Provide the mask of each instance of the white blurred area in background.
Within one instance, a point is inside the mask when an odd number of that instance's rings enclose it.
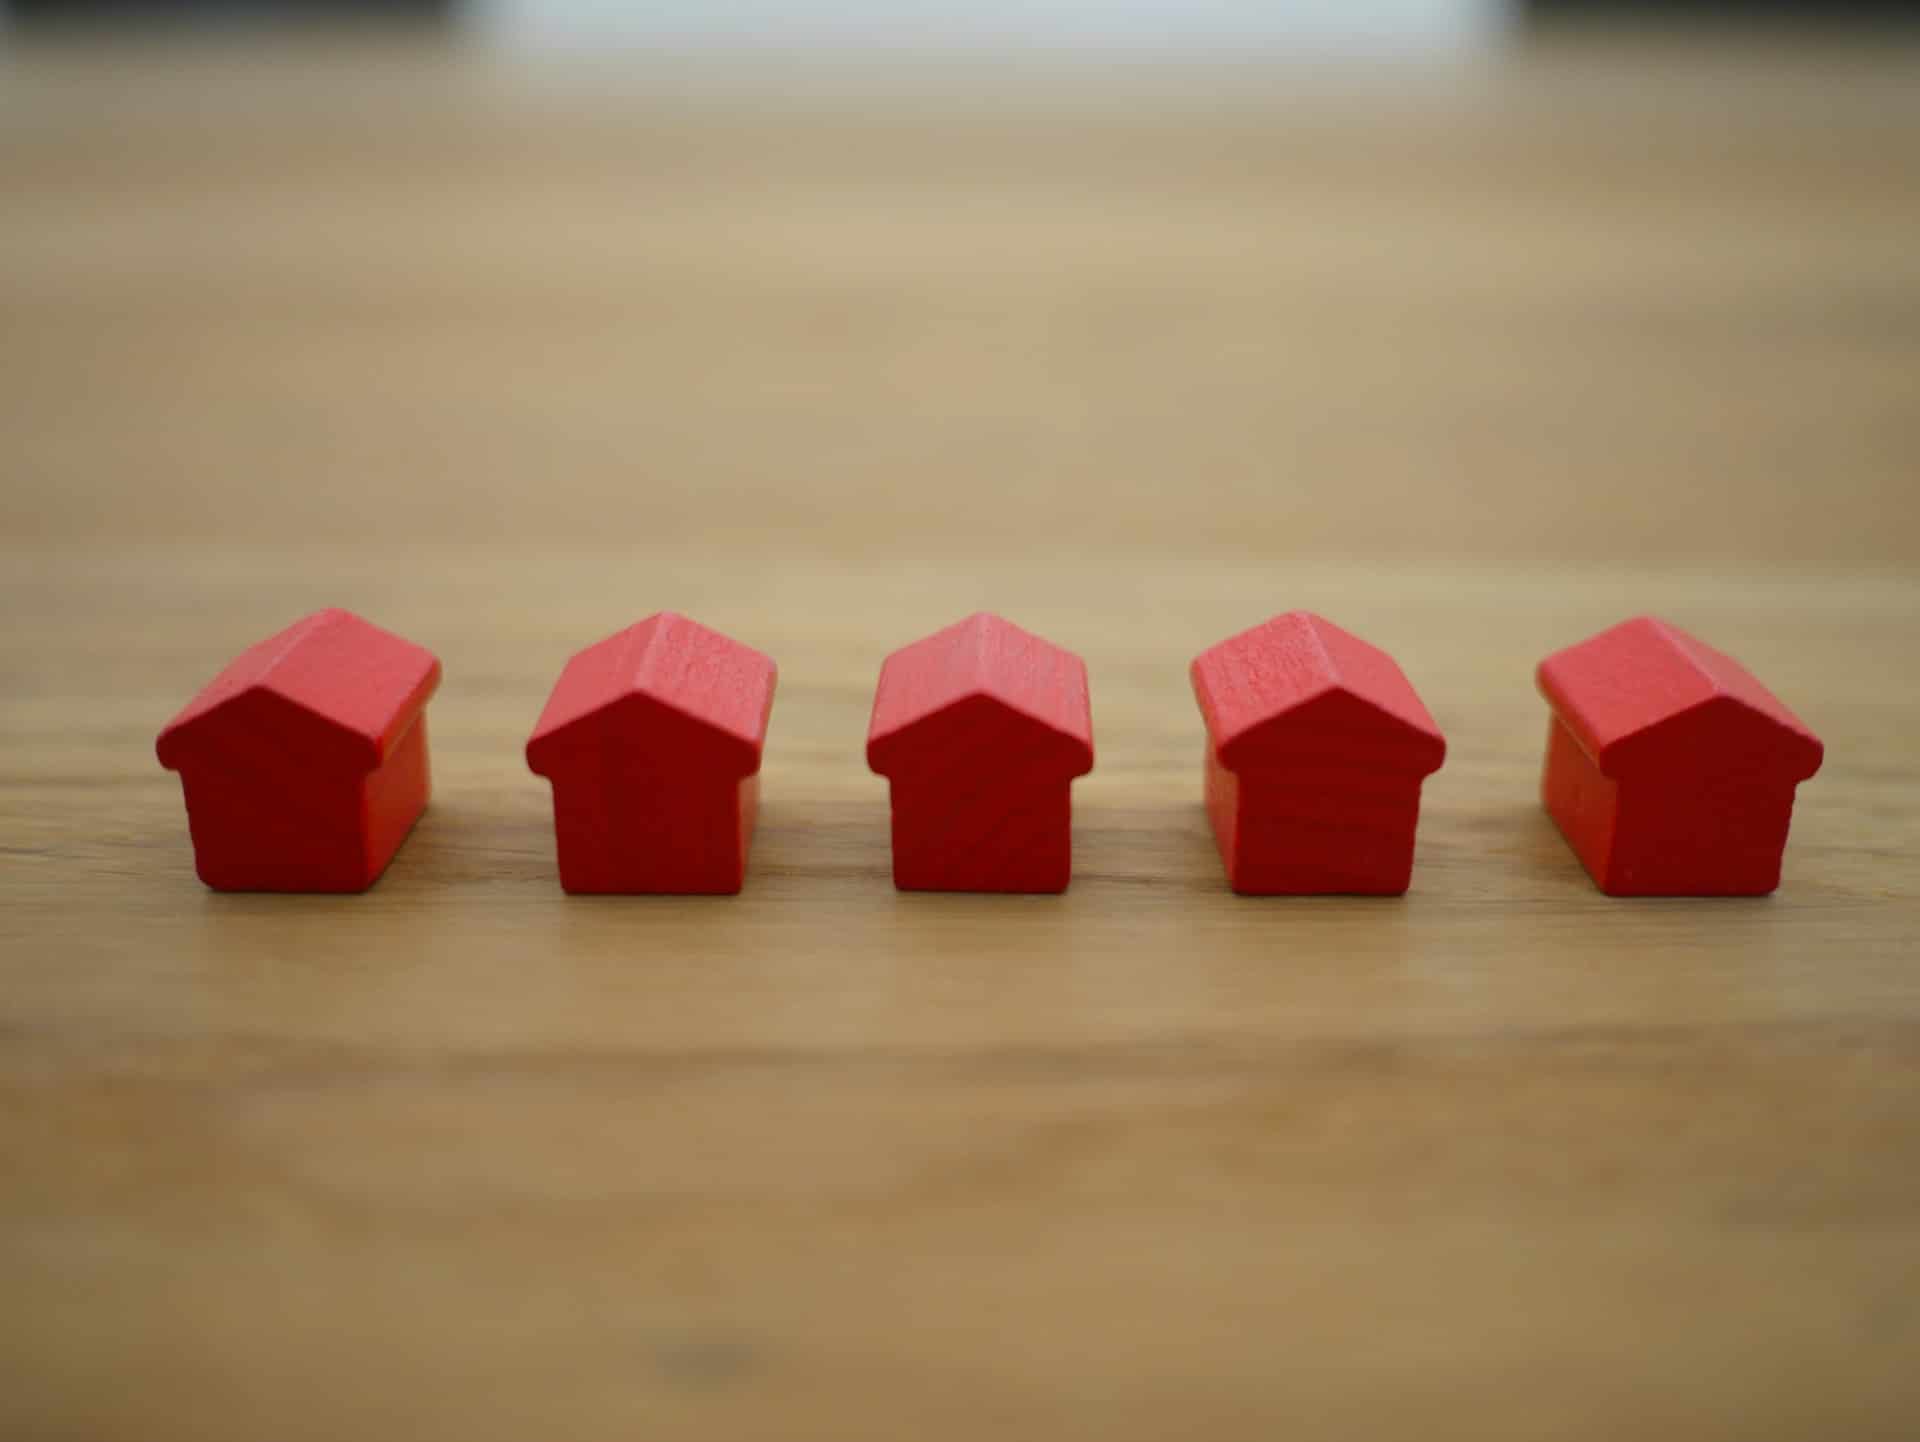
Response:
[[[1329,56],[1363,58],[1428,57],[1476,51],[1503,32],[1510,16],[1508,0],[637,0],[472,0],[468,14],[486,36],[510,48],[560,50],[641,47],[724,54],[845,56],[1038,53],[1143,62],[1161,58],[1178,61]]]

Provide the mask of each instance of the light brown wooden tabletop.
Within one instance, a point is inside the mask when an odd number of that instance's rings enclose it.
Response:
[[[425,49],[17,51],[0,69],[0,1436],[25,1439],[649,1438],[1905,1437],[1920,1408],[1920,79],[1910,52],[1675,53],[1608,43],[1433,75],[1001,78],[895,76],[862,92],[602,65],[568,73]],[[1780,892],[1766,900],[1623,903],[1599,897],[1535,801],[1545,716],[1530,670],[1547,651],[1651,610],[1743,657],[1827,742],[1826,768],[1802,789]],[[349,606],[439,653],[434,805],[377,888],[349,899],[214,895],[195,882],[178,785],[153,759],[157,728],[242,645],[325,603]],[[1226,892],[1199,805],[1201,733],[1184,666],[1207,643],[1292,607],[1318,610],[1397,654],[1448,736],[1404,900],[1242,900]],[[566,899],[556,887],[548,797],[520,748],[567,654],[660,607],[682,609],[779,659],[761,831],[738,899]],[[1076,788],[1076,883],[1060,898],[898,895],[889,887],[884,788],[861,760],[872,681],[887,650],[983,606],[1082,652],[1092,675],[1098,768]]]

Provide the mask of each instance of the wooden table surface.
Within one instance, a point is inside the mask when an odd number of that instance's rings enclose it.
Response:
[[[1431,76],[1234,73],[1209,88],[1136,77],[890,79],[861,96],[784,77],[781,93],[649,69],[530,70],[431,49],[16,51],[0,84],[0,1434],[19,1439],[1063,1438],[1912,1436],[1920,1384],[1920,78],[1911,52],[1671,53],[1609,43]],[[1827,741],[1771,900],[1625,903],[1600,898],[1535,803],[1544,716],[1530,668],[1546,652],[1638,611],[1662,612],[1746,659]],[[361,898],[212,895],[194,881],[178,786],[151,754],[158,726],[239,647],[323,603],[348,605],[438,652],[434,805],[382,883]],[[1289,607],[1313,607],[1397,653],[1449,737],[1405,900],[1240,900],[1226,892],[1199,806],[1200,727],[1183,668],[1203,645]],[[556,887],[547,795],[519,748],[568,653],[659,607],[681,608],[779,658],[762,827],[740,898],[567,900]],[[884,789],[861,762],[872,679],[886,650],[983,606],[1080,650],[1091,667],[1099,765],[1076,789],[1077,882],[1059,899],[894,894],[888,883]]]

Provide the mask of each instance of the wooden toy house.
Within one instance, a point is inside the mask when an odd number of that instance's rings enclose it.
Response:
[[[1445,759],[1444,737],[1392,657],[1316,615],[1292,611],[1219,643],[1193,660],[1190,677],[1207,732],[1203,796],[1232,889],[1247,894],[1400,894],[1409,886],[1422,783]]]
[[[565,667],[525,748],[530,770],[552,782],[560,881],[570,893],[730,893],[740,891],[758,807],[758,775],[778,672],[771,658],[680,615],[663,611],[579,652]]]
[[[198,874],[208,886],[224,890],[347,892],[363,890],[380,876],[427,804],[430,785],[425,706],[439,684],[442,669],[433,654],[346,611],[329,608],[308,617],[243,652],[183,709],[158,736],[156,751],[162,765],[181,774]]]
[[[1059,892],[1071,878],[1071,781],[1091,771],[1094,758],[1086,667],[1079,657],[992,614],[980,613],[889,655],[881,667],[866,747],[869,766],[891,782],[893,879],[900,889],[1002,892]]]
[[[1665,621],[1641,616],[1547,657],[1538,667],[1537,682],[1552,709],[1541,795],[1547,809],[1600,889],[1611,895],[1759,895],[1777,888],[1797,785],[1820,769],[1823,744],[1741,664]]]

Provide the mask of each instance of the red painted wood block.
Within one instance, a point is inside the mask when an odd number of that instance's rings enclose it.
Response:
[[[1223,641],[1193,660],[1190,676],[1207,731],[1203,794],[1232,889],[1245,894],[1401,894],[1409,886],[1422,780],[1443,764],[1445,740],[1394,658],[1314,614],[1292,611]]]
[[[889,655],[881,668],[866,748],[870,768],[891,782],[893,878],[899,889],[998,892],[1060,892],[1071,878],[1071,781],[1093,769],[1092,726],[1086,668],[1079,657],[988,613],[980,613]]]
[[[529,768],[552,782],[560,880],[568,893],[728,894],[741,890],[758,804],[758,774],[778,675],[772,659],[676,613],[662,611],[580,652],[568,661],[525,748]]]
[[[309,616],[243,652],[183,709],[159,734],[155,750],[162,765],[181,774],[199,877],[215,889],[308,892],[361,892],[380,876],[427,804],[430,787],[425,705],[439,685],[442,670],[434,655],[344,610],[328,609]]]
[[[1777,888],[1796,786],[1819,770],[1823,743],[1738,662],[1664,621],[1642,616],[1547,657],[1538,667],[1537,684],[1552,708],[1542,788],[1544,804],[1600,889],[1610,895],[1762,895]]]

